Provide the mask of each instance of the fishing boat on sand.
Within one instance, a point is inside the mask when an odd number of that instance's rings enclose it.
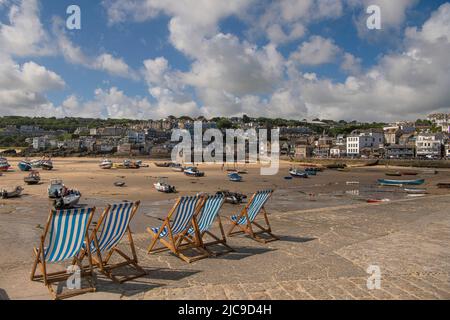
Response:
[[[52,160],[49,158],[45,158],[47,159],[43,158],[45,159],[41,160],[41,164],[40,165],[43,170],[51,171],[54,168]]]
[[[443,189],[450,189],[450,183],[438,183],[437,186],[438,188]]]
[[[229,180],[232,182],[242,182],[242,176],[241,176],[237,173],[230,173],[229,175],[228,173]]]
[[[409,180],[393,180],[383,179],[379,179],[378,182],[380,185],[387,186],[395,186],[414,185],[421,185],[425,183],[425,179]]]
[[[189,167],[184,170],[184,174],[187,176],[194,177],[204,177],[205,175],[205,173],[198,170],[198,168],[194,167]]]
[[[0,158],[0,172],[5,172],[9,170],[10,166],[7,160],[8,159],[3,158]]]
[[[63,184],[62,180],[58,179],[52,179],[48,188],[48,194],[49,198],[59,198],[62,193],[63,188],[65,188],[64,184]]]
[[[392,201],[389,199],[368,199],[367,202],[368,203],[374,204],[377,203],[386,203]]]
[[[308,178],[308,174],[306,172],[299,169],[290,169],[289,172],[292,177],[297,178]]]
[[[80,199],[81,199],[81,193],[77,190],[63,190],[64,194],[63,194],[58,198],[54,200],[54,208],[57,209],[68,209],[72,208],[78,204]]]
[[[167,162],[159,163],[156,162],[154,163],[156,167],[168,168],[172,166],[172,163],[171,162]]]
[[[172,193],[176,192],[176,188],[168,183],[167,181],[167,177],[160,177],[157,183],[154,184],[155,189],[159,192],[166,193]]]
[[[19,169],[24,172],[28,172],[28,171],[32,170],[32,166],[30,162],[28,161],[20,161],[18,164]]]
[[[108,159],[104,159],[100,164],[101,165],[99,165],[101,169],[105,169],[107,170],[112,168],[113,167],[113,163],[112,161]]]
[[[39,184],[40,180],[41,180],[39,172],[35,171],[31,171],[29,175],[28,176],[24,178],[24,182],[29,185],[34,185]]]
[[[3,199],[7,199],[20,197],[24,189],[22,187],[18,186],[12,191],[9,191],[5,189],[0,190],[0,197]]]
[[[225,202],[231,204],[235,204],[233,205],[241,204],[246,198],[247,200],[247,196],[244,194],[236,192],[231,192],[227,190],[217,191],[216,195],[221,195],[225,197]]]
[[[410,188],[405,188],[404,191],[409,194],[427,194],[427,190],[426,189]]]

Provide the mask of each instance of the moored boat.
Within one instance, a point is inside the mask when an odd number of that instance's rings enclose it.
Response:
[[[16,198],[21,196],[23,190],[25,190],[22,187],[18,186],[12,191],[9,191],[5,189],[0,190],[0,197],[4,199]]]
[[[40,180],[41,180],[39,172],[35,171],[31,171],[29,175],[28,176],[24,178],[24,182],[29,185],[34,185],[39,184]]]
[[[194,177],[204,177],[205,175],[205,173],[198,170],[198,168],[194,167],[189,167],[184,170],[184,174],[187,176]]]
[[[57,198],[61,195],[63,190],[65,187],[61,179],[53,179],[50,184],[48,188],[48,194],[49,198]]]
[[[401,173],[397,171],[393,172],[395,171],[390,171],[392,172],[386,172],[385,175],[388,176],[398,176],[396,177],[402,176],[402,173]]]
[[[242,176],[241,176],[237,173],[230,173],[229,175],[228,173],[229,180],[232,182],[241,182],[242,180]]]
[[[0,172],[5,172],[9,170],[10,166],[7,160],[8,159],[3,158],[0,158]]]
[[[53,168],[53,163],[51,159],[45,159],[41,161],[41,168],[44,170],[50,171],[53,170],[54,166]]]
[[[308,174],[306,172],[299,169],[290,169],[289,172],[292,177],[299,178],[308,178]]]
[[[54,208],[57,209],[68,209],[72,208],[78,204],[80,199],[81,199],[81,193],[77,190],[66,190],[64,194],[55,200],[54,201]]]
[[[172,193],[176,192],[176,188],[168,183],[167,180],[167,178],[162,177],[160,178],[159,178],[158,182],[154,184],[155,189],[159,192],[166,193]]]
[[[113,167],[113,163],[112,161],[108,159],[104,159],[100,164],[101,165],[99,165],[101,169],[111,169]]]
[[[32,170],[32,166],[30,162],[26,161],[20,161],[18,164],[19,169],[22,171],[26,172]]]
[[[438,188],[443,189],[450,189],[450,182],[448,183],[438,183],[437,186]]]
[[[392,201],[389,199],[369,199],[368,198],[367,203],[373,203],[371,204],[378,203],[386,203]]]
[[[423,179],[411,180],[393,180],[383,179],[379,179],[378,182],[380,185],[393,186],[413,185],[421,185],[425,183],[425,180]]]

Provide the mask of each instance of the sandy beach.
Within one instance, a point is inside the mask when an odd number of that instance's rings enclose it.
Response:
[[[352,267],[342,261],[345,255],[351,256],[348,246],[394,234],[411,225],[415,226],[425,217],[430,224],[449,224],[448,208],[450,197],[448,190],[436,188],[437,182],[450,182],[450,170],[442,170],[436,175],[426,175],[422,169],[417,169],[420,178],[426,179],[425,187],[429,194],[422,198],[409,198],[402,188],[382,187],[377,186],[377,179],[385,177],[386,167],[370,167],[352,168],[347,172],[327,170],[309,179],[285,180],[291,163],[283,162],[278,174],[274,176],[261,176],[258,165],[247,165],[248,172],[241,183],[231,183],[220,165],[199,165],[200,169],[207,174],[202,178],[191,178],[167,168],[158,168],[149,160],[141,159],[151,167],[134,170],[115,169],[105,170],[99,169],[99,159],[79,158],[54,159],[55,170],[41,172],[42,183],[36,186],[25,186],[23,179],[27,174],[18,170],[16,160],[9,161],[13,170],[0,176],[0,188],[11,189],[19,185],[25,188],[21,199],[0,200],[0,287],[4,299],[47,299],[47,289],[41,284],[31,283],[27,277],[33,260],[32,247],[37,245],[48,215],[51,203],[47,197],[47,187],[51,179],[61,178],[68,187],[80,190],[83,196],[80,205],[98,207],[96,218],[106,205],[124,200],[141,201],[142,205],[132,225],[143,266],[154,271],[149,273],[150,282],[155,282],[151,275],[157,275],[164,284],[165,289],[156,289],[148,284],[128,284],[121,287],[104,280],[98,293],[84,296],[94,299],[133,297],[138,298],[171,298],[171,289],[194,287],[201,285],[214,286],[227,285],[223,276],[213,277],[219,259],[208,259],[188,266],[168,253],[157,256],[147,256],[144,251],[149,242],[145,232],[146,226],[160,226],[159,218],[164,218],[178,197],[205,192],[213,194],[219,190],[240,191],[250,196],[254,191],[271,188],[276,191],[267,208],[274,222],[274,233],[284,236],[280,242],[265,246],[255,243],[244,237],[231,239],[230,244],[242,249],[245,257],[226,260],[229,273],[236,272],[232,282],[242,283],[241,270],[253,262],[274,263],[270,268],[263,270],[254,265],[255,283],[282,283],[290,279],[278,279],[276,275],[280,275],[277,265],[283,261],[291,267],[293,281],[320,280],[323,274],[319,270],[334,269],[333,279],[337,281],[347,275],[364,281],[364,266],[359,266],[352,276]],[[385,269],[394,270],[400,266],[388,260],[390,256],[409,255],[411,264],[422,270],[436,268],[444,287],[438,290],[437,298],[449,298],[448,277],[450,262],[450,251],[444,244],[450,236],[439,229],[438,236],[432,239],[433,247],[430,254],[439,246],[436,256],[425,265],[420,265],[422,258],[415,255],[414,249],[403,246],[399,254],[389,253],[379,261],[388,261]],[[168,177],[169,183],[176,186],[178,194],[163,194],[156,191],[153,186],[158,177]],[[229,226],[228,217],[238,212],[242,206],[226,204],[221,212],[225,225]],[[266,294],[260,298],[283,298],[282,292],[290,294],[291,298],[301,298],[285,288],[278,293]],[[380,205],[368,205],[365,200],[373,198],[390,199],[391,203]],[[363,254],[368,260],[379,254],[374,249]],[[127,182],[123,189],[112,185],[117,181]],[[334,258],[329,255],[332,251],[334,255],[339,250],[346,253]],[[183,275],[179,282],[172,279],[178,274]],[[234,298],[230,293],[216,298]],[[375,296],[366,291],[368,298],[384,298]],[[408,241],[417,241],[411,232]],[[317,270],[309,269],[314,260]],[[186,293],[186,298],[201,298]],[[344,298],[345,294],[337,295],[333,298]],[[365,227],[364,223],[371,223],[372,228]],[[376,214],[382,221],[374,220]],[[116,288],[116,292],[109,292],[111,288]],[[219,292],[228,292],[222,287]],[[308,298],[317,298],[310,293]]]

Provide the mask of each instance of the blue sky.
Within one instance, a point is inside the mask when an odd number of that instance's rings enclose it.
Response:
[[[450,110],[448,91],[441,88],[449,79],[443,73],[442,83],[432,87],[434,79],[419,74],[426,63],[447,68],[450,59],[441,55],[448,47],[450,33],[447,14],[450,5],[447,1],[319,0],[291,0],[273,1],[239,0],[230,5],[218,0],[168,0],[40,1],[0,0],[0,55],[3,74],[12,74],[17,83],[0,80],[0,111],[4,114],[74,115],[104,117],[156,118],[174,114],[221,116],[248,114],[252,116],[283,116],[289,118],[338,118],[368,120],[414,119],[429,112]],[[382,10],[383,30],[368,31],[365,27],[367,4],[378,3]],[[82,30],[65,29],[66,8],[74,3],[81,8]],[[17,42],[13,40],[21,33],[29,35]],[[408,92],[416,92],[417,98],[410,97]],[[417,92],[418,87],[428,91]]]

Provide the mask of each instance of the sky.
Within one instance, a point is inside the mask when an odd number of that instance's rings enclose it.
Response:
[[[372,121],[416,120],[434,112],[450,112],[450,2],[434,0],[188,0],[57,0],[0,0],[0,116],[8,115],[62,117],[69,116],[107,118],[159,119],[172,115],[204,116],[208,118],[223,116],[281,117],[292,119],[322,119]],[[366,21],[369,17],[366,10],[372,4],[381,8],[381,30],[368,30]],[[81,10],[81,29],[69,30],[66,25],[69,5],[78,5]]]

